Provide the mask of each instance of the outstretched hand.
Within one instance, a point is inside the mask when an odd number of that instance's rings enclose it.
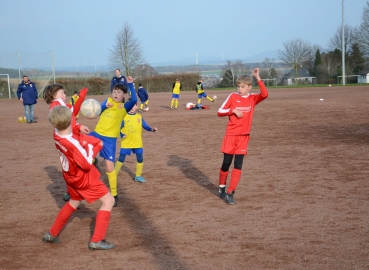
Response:
[[[261,79],[259,73],[259,68],[255,68],[252,72],[252,74],[255,78],[258,82],[260,79]]]
[[[127,82],[129,83],[133,83],[134,81],[133,77],[131,76],[127,76]]]

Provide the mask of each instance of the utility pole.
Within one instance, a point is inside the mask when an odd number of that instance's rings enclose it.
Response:
[[[345,44],[344,27],[344,0],[342,0],[342,84],[344,85],[346,84],[345,71]]]

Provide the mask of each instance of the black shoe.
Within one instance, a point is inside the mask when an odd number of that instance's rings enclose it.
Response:
[[[42,240],[43,238],[43,242],[48,243],[56,244],[60,243],[60,239],[58,237],[54,237],[49,233],[51,232],[47,232],[43,237]]]
[[[63,197],[63,199],[66,203],[67,202],[70,200],[70,195],[67,193],[65,193]]]
[[[109,243],[105,240],[101,240],[100,242],[89,242],[88,247],[91,250],[107,250],[111,249],[115,247],[114,245]]]
[[[27,121],[27,124],[31,124],[33,122],[31,121]]]
[[[223,199],[225,198],[227,194],[226,195],[225,187],[219,187],[219,197]]]
[[[235,204],[235,201],[233,197],[234,193],[234,191],[232,191],[232,192],[226,195],[225,198],[225,199],[227,203],[228,204],[232,205]]]
[[[37,123],[37,121],[35,120],[31,120],[31,123]]]
[[[118,202],[119,198],[117,194],[116,196],[114,196],[115,201],[113,207],[117,207]]]

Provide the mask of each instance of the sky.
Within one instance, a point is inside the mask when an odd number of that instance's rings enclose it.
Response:
[[[0,67],[18,66],[18,51],[20,56],[20,65],[48,65],[53,58],[55,68],[79,67],[90,65],[97,67],[109,64],[109,55],[114,45],[117,34],[127,22],[141,46],[145,62],[154,66],[169,63],[181,63],[183,59],[193,59],[193,64],[200,64],[206,58],[229,60],[243,59],[257,54],[261,60],[284,48],[283,43],[299,38],[326,49],[330,39],[342,24],[342,0],[259,0],[255,1],[243,0],[140,0],[131,1],[121,0],[67,0],[57,1],[35,0],[30,1],[22,0],[14,1],[0,0],[2,12],[0,18]],[[360,25],[364,6],[369,0],[344,0],[344,21],[348,26],[355,27]]]

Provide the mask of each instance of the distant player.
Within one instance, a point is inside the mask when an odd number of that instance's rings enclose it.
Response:
[[[121,144],[120,155],[117,162],[115,164],[115,169],[117,176],[124,162],[127,154],[129,156],[132,152],[136,154],[136,160],[137,158],[135,181],[142,183],[146,182],[142,176],[143,166],[143,151],[142,132],[142,128],[146,129],[145,130],[154,132],[157,131],[157,127],[152,128],[147,124],[141,115],[136,113],[137,105],[135,105],[127,114],[122,122],[121,129]]]
[[[180,94],[180,92],[182,88],[181,82],[180,78],[176,78],[176,82],[174,84],[173,82],[172,92],[171,109],[178,109],[178,102]]]
[[[203,82],[201,79],[198,83],[197,81],[196,87],[196,91],[198,95],[198,102],[197,106],[199,107],[202,106],[201,103],[201,101],[203,97],[207,99],[212,102],[214,102],[214,99],[213,99],[207,95],[205,91],[204,92]]]
[[[137,102],[137,96],[133,84],[133,78],[129,75],[127,78],[129,89],[131,93],[131,100],[126,103],[122,102],[128,91],[127,87],[122,84],[115,85],[110,97],[101,103],[101,113],[97,124],[94,131],[89,134],[103,141],[103,147],[100,152],[100,156],[105,159],[106,173],[107,174],[111,192],[115,199],[114,207],[118,205],[117,184],[117,176],[114,167],[116,151],[116,141],[120,134],[120,130],[121,124],[128,111],[130,111]]]
[[[260,90],[260,94],[253,94],[248,92],[252,89],[252,78],[244,75],[239,77],[237,80],[238,92],[231,93],[219,109],[218,114],[219,117],[229,117],[229,119],[221,148],[221,150],[224,154],[223,162],[220,170],[219,179],[219,196],[225,199],[228,204],[235,204],[234,195],[236,188],[241,177],[241,171],[244,157],[247,153],[247,149],[249,140],[253,113],[256,105],[269,96],[266,88],[259,75],[259,68],[255,68],[252,73],[257,81]],[[226,192],[226,184],[229,168],[235,155],[234,168],[231,174],[231,178],[229,186]]]
[[[72,96],[71,95],[70,105],[74,106],[75,105],[79,98],[78,92],[76,91],[75,90]],[[78,113],[76,116],[76,119],[78,119],[79,115]]]
[[[105,250],[114,248],[114,245],[109,243],[105,240],[111,212],[114,203],[114,199],[104,184],[100,179],[100,173],[92,163],[93,159],[102,147],[102,142],[96,138],[92,138],[87,142],[81,137],[76,136],[72,131],[72,114],[71,110],[64,106],[57,106],[50,110],[48,118],[50,123],[55,127],[54,135],[55,145],[60,155],[63,176],[66,183],[68,192],[70,195],[70,199],[60,210],[51,228],[43,237],[43,241],[47,243],[58,244],[61,240],[57,237],[64,227],[73,213],[80,204],[82,200],[86,200],[89,204],[99,199],[102,204],[96,216],[96,223],[93,235],[87,247],[92,250]]]
[[[147,99],[149,98],[148,94],[146,90],[142,85],[140,82],[138,90],[138,96],[141,102],[140,107],[140,112],[143,112],[143,109],[148,107],[149,100]]]

